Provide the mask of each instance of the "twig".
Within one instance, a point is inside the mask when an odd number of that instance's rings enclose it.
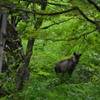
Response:
[[[69,18],[69,19],[57,22],[55,22],[52,24],[42,28],[40,29],[47,29],[52,26],[58,24],[68,21],[74,18],[76,16]]]
[[[68,40],[68,41],[73,40],[79,39],[80,38],[93,32],[97,30],[97,28],[93,30],[86,33],[81,34],[80,36],[69,39]]]

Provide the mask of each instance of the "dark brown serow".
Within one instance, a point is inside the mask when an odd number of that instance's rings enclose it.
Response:
[[[80,57],[82,54],[78,54],[74,53],[74,56],[68,59],[62,60],[56,64],[55,68],[55,72],[58,73],[68,73],[71,78],[71,76],[72,74],[75,69],[77,64],[78,64]]]

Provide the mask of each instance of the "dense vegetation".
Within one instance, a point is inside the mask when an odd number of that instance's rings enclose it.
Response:
[[[100,35],[100,0],[1,0],[0,3],[0,12],[2,7],[2,12],[8,12],[7,25],[7,37],[4,50],[4,55],[7,57],[6,62],[7,68],[3,68],[6,66],[2,66],[3,71],[0,75],[0,100],[99,100],[100,98],[100,63],[99,65],[100,59],[100,39],[99,41]],[[67,74],[61,75],[63,74],[55,74],[54,68],[57,62],[61,60],[69,58],[73,56],[73,52],[82,53],[80,60],[74,72],[73,73],[71,79]],[[0,21],[0,30],[2,25]],[[7,46],[10,48],[8,50]]]

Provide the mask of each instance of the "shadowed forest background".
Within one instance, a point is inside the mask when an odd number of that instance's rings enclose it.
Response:
[[[0,100],[100,100],[100,0],[0,0]],[[60,61],[72,57],[74,52],[78,54],[83,53],[71,77],[69,77],[67,73],[65,74],[60,73],[56,74],[54,69],[56,64]]]

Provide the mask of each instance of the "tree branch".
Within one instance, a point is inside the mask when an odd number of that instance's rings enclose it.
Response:
[[[77,37],[65,39],[66,38],[60,39],[56,39],[48,38],[44,39],[47,41],[51,41],[55,42],[60,41],[71,41],[79,39],[84,36],[89,34],[97,30],[98,29],[95,29],[86,33],[84,33]]]
[[[47,4],[58,6],[61,6],[59,7],[63,6],[67,6],[68,5],[58,3],[50,2],[47,1]],[[46,1],[38,0],[40,1],[36,0],[20,0],[22,1],[26,1],[32,3],[30,2],[35,3],[40,3],[38,2],[42,3],[42,2],[46,3]]]
[[[47,29],[52,26],[58,24],[68,21],[74,18],[76,16],[69,18],[69,19],[57,22],[52,23],[52,24],[42,28],[40,29]]]
[[[15,8],[13,13],[17,12],[22,11],[26,13],[30,13],[39,15],[44,16],[52,16],[66,13],[70,12],[74,10],[76,10],[88,21],[93,24],[97,27],[98,26],[98,30],[100,31],[99,27],[100,29],[100,27],[96,24],[98,24],[97,21],[95,21],[87,17],[85,13],[84,15],[84,13],[79,7],[75,6],[71,8],[70,9],[57,12],[49,13],[44,13],[38,12],[34,10],[35,11],[24,10],[20,8]]]
[[[100,8],[95,2],[91,0],[87,0],[90,4],[94,5],[94,6],[100,13]]]
[[[97,28],[93,30],[86,33],[81,34],[80,36],[69,39],[68,40],[68,41],[75,40],[80,38],[93,32],[97,30]]]
[[[68,6],[64,4],[62,4],[58,3],[60,4],[56,3],[50,2],[46,2],[49,4],[61,7],[62,6]]]
[[[76,10],[88,21],[93,24],[95,24],[95,21],[92,20],[85,15],[82,10],[81,11],[79,7],[76,7]]]
[[[80,8],[76,6],[73,7],[69,9],[57,12],[49,13],[44,13],[38,12],[34,10],[35,11],[24,10],[19,8],[15,8],[13,13],[21,11],[28,13],[36,14],[44,16],[52,16],[66,13],[70,12],[74,10],[77,10],[85,19],[93,24],[96,24],[95,21],[92,20],[85,15],[81,9],[80,11]],[[30,1],[31,1],[32,0],[30,0]]]
[[[39,15],[46,16],[46,15],[49,16],[57,15],[67,13],[72,11],[76,9],[76,7],[73,7],[70,9],[57,12],[49,13],[43,13],[35,11],[35,13]]]
[[[32,14],[42,15],[42,16],[54,16],[54,15],[64,14],[64,13],[67,13],[73,11],[73,10],[77,10],[89,22],[95,25],[98,29],[100,33],[100,28],[99,26],[98,23],[97,23],[98,21],[94,21],[94,20],[92,20],[92,19],[88,18],[80,8],[76,6],[72,7],[71,9],[60,11],[59,12],[53,12],[53,13],[41,13],[41,12],[38,12],[34,10],[34,11],[22,10],[22,9],[17,9],[18,11],[23,11],[27,13],[32,13]],[[97,27],[98,26],[98,27]]]
[[[73,7],[70,9],[57,12],[49,13],[43,13],[35,11],[30,11],[19,9],[20,10],[21,10],[27,13],[33,13],[34,15],[34,13],[39,15],[46,16],[52,16],[66,13],[70,12],[74,10],[77,10],[85,19],[93,24],[96,24],[95,21],[92,20],[85,15],[81,9],[80,11],[80,8],[76,6],[74,7]],[[17,10],[18,10],[18,9],[17,8]]]

